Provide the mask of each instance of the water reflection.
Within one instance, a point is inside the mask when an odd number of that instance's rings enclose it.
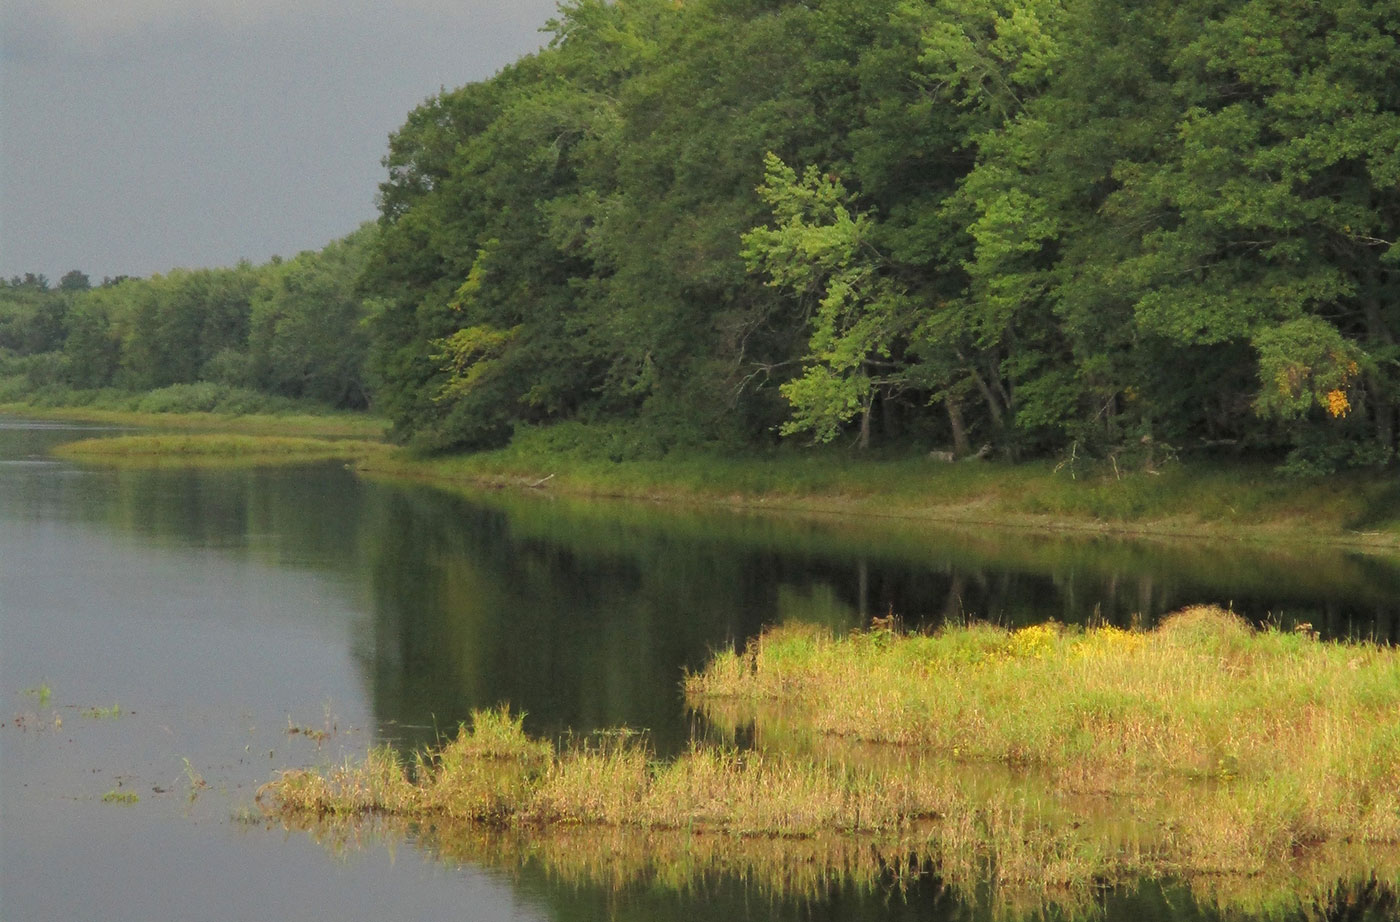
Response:
[[[678,681],[717,647],[746,641],[765,625],[792,619],[822,622],[841,632],[893,611],[914,627],[974,616],[1017,626],[1047,619],[1151,624],[1166,613],[1200,601],[1228,605],[1256,621],[1308,622],[1325,635],[1400,640],[1400,567],[1394,559],[1335,549],[1264,549],[1229,543],[1126,541],[987,529],[950,530],[893,520],[809,519],[512,494],[454,495],[422,486],[362,481],[335,463],[302,469],[228,470],[95,470],[82,477],[62,465],[10,467],[0,499],[0,515],[34,521],[75,520],[105,529],[114,539],[223,550],[271,565],[327,573],[364,601],[366,612],[352,643],[369,699],[385,733],[411,746],[430,741],[478,708],[505,702],[528,712],[531,731],[551,736],[621,725],[649,730],[660,752],[678,750],[689,737]],[[42,460],[45,445],[71,437],[69,433],[11,429],[0,455],[14,460]]]
[[[553,736],[621,725],[647,729],[662,754],[684,747],[691,730],[678,687],[684,669],[698,668],[713,648],[746,640],[766,624],[797,619],[846,630],[893,611],[915,626],[975,615],[1015,625],[1044,620],[1146,622],[1192,602],[1229,603],[1252,618],[1310,622],[1326,635],[1400,639],[1400,566],[1392,558],[1328,549],[1263,549],[1225,543],[1128,542],[982,529],[947,530],[887,520],[837,521],[504,494],[458,496],[419,486],[361,480],[337,465],[243,471],[82,469],[46,461],[46,447],[76,437],[71,428],[0,423],[0,536],[49,569],[4,569],[6,694],[16,695],[34,667],[66,693],[79,678],[54,674],[87,654],[104,657],[89,704],[143,698],[175,707],[198,688],[200,700],[318,713],[327,694],[362,696],[344,710],[369,715],[380,736],[414,747],[453,727],[474,709],[507,701],[528,713],[531,732]],[[620,891],[576,880],[528,853],[483,862],[510,870],[516,887],[552,918],[981,918],[987,913],[930,881],[910,891],[856,890],[837,880],[810,902],[769,901],[732,876],[706,877],[677,892],[647,878]],[[1168,887],[1098,895],[1108,918],[1216,918]],[[245,755],[247,738],[218,726],[177,754],[202,762]],[[15,632],[31,600],[70,633],[41,647],[24,647],[24,638],[48,629],[37,620]],[[88,865],[91,856],[65,843],[44,853],[54,869]],[[231,860],[226,843],[182,845],[208,866]],[[4,819],[13,834],[44,828],[38,810]],[[83,839],[96,827],[81,805],[65,807]],[[183,663],[195,642],[228,663]],[[1369,908],[1348,916],[1345,895],[1327,904],[1323,916],[1365,918]],[[54,590],[102,598],[79,609]],[[254,783],[277,765],[265,759],[247,772]],[[100,813],[118,840],[131,830]],[[286,744],[275,726],[265,748]],[[223,619],[213,640],[205,625]]]
[[[1139,543],[994,532],[948,532],[915,525],[799,520],[516,496],[459,497],[420,487],[363,486],[377,497],[369,554],[377,624],[372,686],[383,715],[421,726],[458,720],[472,708],[506,700],[532,714],[531,730],[548,734],[621,725],[650,729],[661,751],[672,751],[687,740],[676,683],[684,670],[698,668],[711,649],[748,638],[766,624],[797,618],[847,630],[893,611],[913,625],[935,625],[946,618],[983,617],[1014,625],[1055,618],[1068,622],[1154,623],[1158,617],[1197,601],[1226,604],[1259,621],[1308,622],[1326,635],[1396,639],[1400,570],[1392,560],[1339,551],[1267,551],[1236,546]]]

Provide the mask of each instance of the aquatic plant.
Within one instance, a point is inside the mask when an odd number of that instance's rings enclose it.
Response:
[[[188,800],[192,802],[197,799],[199,793],[208,788],[208,784],[201,773],[193,766],[188,757],[182,758],[183,766],[183,771],[188,787]]]
[[[28,697],[35,699],[39,707],[44,708],[48,707],[50,703],[52,695],[52,691],[46,682],[24,690],[22,694]]]

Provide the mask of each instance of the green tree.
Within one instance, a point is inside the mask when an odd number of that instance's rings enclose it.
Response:
[[[1076,438],[1095,430],[1108,440],[1164,429],[1180,437],[1266,437],[1258,416],[1295,419],[1301,392],[1277,396],[1277,357],[1288,341],[1304,348],[1345,341],[1333,370],[1358,367],[1348,391],[1386,452],[1394,445],[1392,267],[1396,229],[1396,50],[1383,4],[1358,2],[1322,5],[1262,0],[1133,5],[1087,0],[1067,7],[1060,55],[1051,80],[1003,124],[981,136],[978,165],[963,188],[976,249],[971,265],[974,298],[999,312],[1018,339],[1008,359],[1023,368],[1037,349],[1048,359],[1016,381],[1019,422],[1048,424]],[[1026,327],[1040,330],[1034,350],[1024,345]],[[1192,374],[1162,374],[1164,360]]]
[[[366,226],[342,240],[332,242],[319,251],[309,251],[261,268],[257,287],[252,291],[246,352],[228,347],[223,358],[235,383],[251,385],[268,392],[288,397],[309,399],[343,408],[367,408],[370,398],[365,369],[368,349],[368,332],[365,327],[366,307],[355,286],[375,234],[374,226]]]
[[[75,269],[70,271],[61,277],[59,287],[60,291],[71,292],[85,291],[92,287],[87,275]]]
[[[802,375],[779,389],[793,406],[793,418],[780,429],[785,434],[810,431],[817,442],[830,442],[851,419],[860,414],[859,448],[869,447],[872,409],[877,395],[887,395],[908,383],[909,367],[895,352],[918,322],[909,294],[885,272],[888,258],[871,244],[873,221],[868,213],[855,211],[851,195],[834,175],[825,175],[811,165],[800,176],[771,152],[766,159],[766,177],[758,193],[771,208],[777,225],[757,228],[744,236],[743,254],[752,268],[766,272],[772,284],[799,295],[810,318],[811,338]]]

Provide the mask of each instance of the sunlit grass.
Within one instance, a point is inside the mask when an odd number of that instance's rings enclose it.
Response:
[[[310,438],[222,433],[140,435],[85,439],[61,445],[52,450],[57,457],[124,466],[151,466],[165,463],[186,466],[191,464],[234,465],[300,463],[310,461],[336,459],[352,460],[393,450],[383,443],[360,440]]]
[[[146,429],[236,432],[257,435],[282,435],[299,437],[381,439],[390,424],[384,419],[357,412],[332,412],[318,413],[296,412],[274,413],[174,412],[149,412],[88,406],[46,406],[22,403],[0,403],[0,414],[51,420],[63,420]]]
[[[906,636],[879,630],[843,637],[804,625],[771,629],[741,652],[718,652],[704,671],[686,678],[687,692],[702,706],[724,697],[753,703],[756,712],[767,703],[786,702],[788,716],[800,715],[812,732],[908,745],[967,759],[1024,763],[1067,769],[1093,765],[1101,775],[1149,771],[1198,776],[1276,774],[1281,763],[1317,768],[1327,758],[1339,767],[1356,758],[1399,754],[1400,654],[1371,643],[1319,643],[1306,631],[1255,630],[1238,617],[1216,608],[1193,608],[1166,619],[1158,629],[1143,634],[1106,626],[1087,630],[1050,623],[1011,631],[984,624],[944,628],[932,634]]]
[[[1049,461],[1009,464],[998,462],[940,464],[921,457],[862,457],[832,450],[726,454],[678,451],[664,457],[617,461],[539,448],[525,445],[466,455],[418,456],[406,451],[366,458],[357,467],[366,473],[446,484],[547,490],[565,494],[703,503],[739,507],[882,516],[962,523],[1097,531],[1343,543],[1389,547],[1400,544],[1400,508],[1391,477],[1360,472],[1316,481],[1284,481],[1267,465],[1220,466],[1177,464],[1157,472],[1088,469],[1073,478]]]
[[[284,772],[258,794],[264,811],[289,823],[345,829],[367,817],[396,817],[430,833],[434,847],[451,854],[521,837],[556,867],[615,883],[643,874],[685,882],[708,870],[741,868],[778,893],[803,893],[843,874],[868,883],[928,868],[970,895],[988,883],[1012,905],[1089,906],[1100,888],[1146,878],[1183,877],[1223,906],[1292,907],[1325,899],[1340,881],[1400,880],[1400,653],[1369,643],[1321,643],[1306,632],[1256,631],[1226,611],[1200,607],[1177,614],[1152,632],[1039,625],[1013,632],[978,623],[918,636],[880,630],[839,637],[808,625],[772,629],[740,652],[719,652],[704,672],[687,678],[687,692],[721,735],[663,762],[633,737],[606,737],[560,750],[525,735],[520,717],[502,709],[480,713],[441,749],[406,760],[387,748],[332,770]],[[584,849],[570,830],[648,844],[630,868],[622,843],[611,857]],[[796,875],[783,861],[810,852],[826,863]]]
[[[879,631],[839,638],[805,627],[772,629],[742,651],[719,653],[705,671],[687,678],[687,694],[720,725],[752,724],[766,749],[810,755],[817,739],[844,739],[891,744],[963,763],[1009,765],[1047,780],[1047,795],[1063,800],[1078,796],[1114,797],[1155,812],[1162,846],[1181,866],[1203,872],[1251,873],[1325,841],[1397,843],[1400,833],[1400,652],[1368,643],[1320,643],[1307,632],[1258,631],[1219,608],[1193,608],[1176,615],[1148,634],[1107,627],[1083,630],[1050,624],[1009,631],[985,625],[946,628],[931,635],[905,636]]]

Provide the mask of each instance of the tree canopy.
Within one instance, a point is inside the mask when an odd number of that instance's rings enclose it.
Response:
[[[503,445],[518,428],[572,420],[639,433],[636,450],[799,440],[970,452],[981,443],[1010,456],[1221,447],[1286,456],[1298,471],[1390,462],[1396,448],[1400,384],[1400,13],[1377,0],[1184,0],[1127,4],[1108,0],[575,0],[561,5],[548,46],[483,82],[440,92],[415,109],[390,140],[377,224],[323,250],[266,266],[189,272],[93,288],[75,271],[52,290],[43,277],[16,278],[0,292],[0,350],[63,358],[26,367],[77,386],[154,387],[177,381],[216,380],[388,414],[400,439],[437,450]]]

